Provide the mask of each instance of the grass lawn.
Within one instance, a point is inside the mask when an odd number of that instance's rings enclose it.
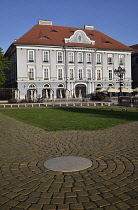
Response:
[[[16,109],[0,109],[0,113],[7,115],[16,119],[24,122],[41,128],[47,131],[68,130],[96,130],[108,128],[114,126],[121,124],[127,123],[133,121],[137,121],[138,119],[138,111],[134,110],[132,110],[122,111],[122,109],[118,109],[104,108],[20,108]]]

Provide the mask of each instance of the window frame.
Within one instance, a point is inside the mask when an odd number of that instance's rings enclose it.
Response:
[[[59,63],[63,63],[63,52],[62,51],[58,51],[57,54],[57,62]],[[60,54],[60,55],[59,56],[59,54]]]
[[[92,63],[92,57],[91,53],[86,53],[86,62],[88,63]]]
[[[78,63],[83,63],[83,52],[78,52],[77,55]]]
[[[109,80],[113,80],[113,70],[112,69],[108,69],[108,78]],[[111,78],[110,76],[111,74]]]
[[[92,69],[88,68],[90,69],[87,69],[87,78],[89,80],[91,80],[92,76]],[[90,78],[88,75],[89,75],[90,72]],[[89,73],[88,72],[89,70]]]
[[[111,54],[107,54],[107,63],[109,64],[113,64],[113,54],[109,53]]]
[[[31,80],[35,80],[35,68],[33,67],[28,67],[28,79]],[[32,70],[33,70],[33,71],[32,72]]]
[[[50,79],[50,75],[49,68],[47,67],[43,67],[43,79],[45,80],[49,80]],[[47,74],[47,77],[44,76]],[[47,73],[46,71],[47,69]]]
[[[96,64],[101,64],[102,62],[102,54],[100,53],[96,53]]]
[[[125,61],[125,55],[123,54],[119,54],[118,60],[119,59],[119,65],[124,65]],[[120,63],[121,60],[123,61],[121,62]],[[121,57],[122,55],[122,58]]]
[[[28,50],[28,62],[34,62],[34,50]],[[32,57],[31,59],[30,57],[30,52],[32,52],[31,58]]]
[[[70,80],[74,80],[74,68],[69,68],[69,78]],[[72,71],[72,72],[71,73],[71,71]],[[72,75],[72,76],[71,77],[71,75]]]
[[[74,63],[74,52],[68,52],[68,59],[69,63]]]
[[[79,80],[83,80],[83,68],[78,68],[78,78]]]
[[[101,74],[101,69],[96,69],[96,80],[101,80],[102,79]],[[100,76],[99,78],[98,73]],[[99,73],[98,72],[99,70]]]
[[[57,80],[63,80],[63,68],[58,68],[57,71]]]
[[[44,50],[43,53],[43,62],[49,62],[49,51]],[[46,53],[46,54],[45,55],[45,53]]]

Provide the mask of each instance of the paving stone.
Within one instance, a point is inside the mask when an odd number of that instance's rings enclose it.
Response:
[[[58,205],[58,210],[69,210],[70,209],[68,204],[62,204]]]
[[[0,114],[0,128],[1,132],[0,139],[1,146],[0,151],[1,156],[0,161],[1,168],[0,171],[1,178],[0,179],[1,184],[0,189],[0,209],[13,210],[20,209],[39,209],[43,210],[54,209],[97,209],[111,210],[118,209],[137,209],[138,203],[138,159],[137,155],[138,147],[138,142],[135,140],[138,139],[138,122],[132,122],[114,127],[98,131],[64,131],[48,132],[34,126],[29,125],[9,117]],[[87,158],[92,161],[93,165],[89,168],[81,171],[71,172],[65,172],[51,171],[46,169],[43,164],[46,160],[62,156],[78,156]]]
[[[77,203],[77,199],[75,198],[71,198],[73,197],[69,198],[66,198],[65,200],[65,204],[76,203]]]
[[[64,200],[64,198],[52,198],[51,203],[52,204],[63,204]]]
[[[27,209],[32,210],[41,210],[43,206],[44,205],[35,204],[33,204]]]
[[[82,203],[84,207],[84,209],[90,209],[97,208],[97,205],[93,202],[84,202]]]
[[[81,203],[77,203],[75,204],[70,204],[70,208],[71,210],[84,209],[83,205]]]
[[[121,202],[116,204],[117,208],[125,210],[126,209],[130,208],[130,204],[129,206],[128,204],[124,202]]]
[[[28,203],[23,201],[24,202],[19,202],[16,206],[17,208],[24,209],[28,209],[31,204],[32,203]]]

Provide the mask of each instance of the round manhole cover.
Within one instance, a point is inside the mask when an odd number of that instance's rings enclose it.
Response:
[[[49,169],[55,171],[69,172],[82,170],[92,166],[92,161],[91,161],[88,159],[83,157],[71,156],[66,156],[62,157],[58,157],[51,159],[48,160],[44,162],[44,166]]]

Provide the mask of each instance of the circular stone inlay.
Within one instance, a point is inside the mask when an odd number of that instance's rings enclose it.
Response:
[[[71,156],[66,156],[62,157],[58,157],[51,159],[48,160],[44,162],[44,166],[49,169],[55,171],[69,172],[82,170],[92,166],[92,161],[91,161],[88,159],[83,157]]]

